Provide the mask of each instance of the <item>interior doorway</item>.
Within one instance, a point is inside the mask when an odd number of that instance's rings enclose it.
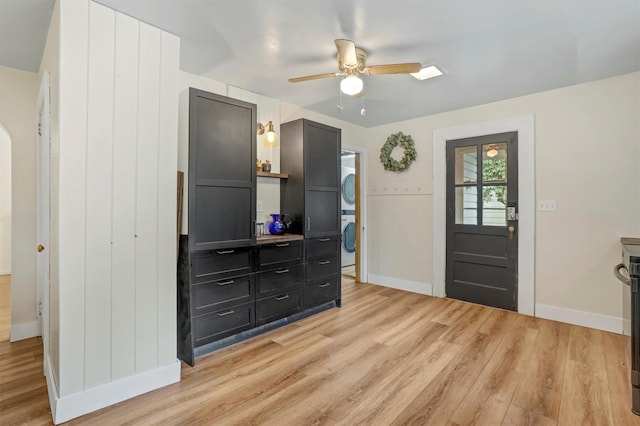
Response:
[[[38,244],[36,248],[37,252],[36,274],[37,282],[37,315],[39,328],[43,341],[45,361],[49,354],[49,305],[50,297],[49,293],[50,279],[50,248],[49,244],[50,234],[50,115],[50,97],[49,93],[50,77],[49,72],[44,72],[36,106],[37,134],[37,240]]]
[[[345,277],[360,281],[360,248],[361,242],[360,221],[360,154],[349,150],[343,150],[341,157],[341,230],[342,234],[341,255],[341,273]]]
[[[0,123],[0,341],[9,340],[11,320],[11,293],[10,289],[11,283],[11,250],[12,204],[11,200],[12,194],[12,181],[11,176],[12,172],[11,155],[11,140],[8,133]]]

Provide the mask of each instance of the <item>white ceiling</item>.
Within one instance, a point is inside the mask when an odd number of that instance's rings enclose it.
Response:
[[[273,1],[259,0],[228,1],[214,0],[99,0],[99,2],[181,36],[181,69],[368,127],[528,94],[640,70],[640,0],[406,0],[402,1],[374,0]],[[40,60],[53,0],[0,0],[0,65],[36,71]],[[436,64],[446,72],[444,76],[420,82],[407,75],[364,76],[365,99],[343,98],[344,110],[339,113],[339,78],[332,78],[293,84],[286,81],[291,77],[337,71],[334,38],[349,38],[368,52],[368,65],[420,61],[423,65]],[[359,115],[363,100],[367,115]]]

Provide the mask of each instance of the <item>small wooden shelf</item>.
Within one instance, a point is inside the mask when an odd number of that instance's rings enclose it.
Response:
[[[270,173],[261,171],[257,171],[257,176],[259,177],[278,178],[282,179],[286,179],[290,176],[288,174],[278,173]]]

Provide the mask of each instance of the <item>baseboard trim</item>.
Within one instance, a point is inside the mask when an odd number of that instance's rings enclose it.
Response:
[[[58,398],[55,402],[55,408],[51,407],[54,414],[54,423],[59,424],[89,413],[154,390],[180,381],[181,364],[177,359],[174,363],[149,371],[124,378],[74,394]]]
[[[616,333],[623,334],[623,318],[603,315],[554,306],[541,304],[535,304],[535,316],[546,319],[553,320],[586,327]]]
[[[368,277],[368,283],[416,293],[431,296],[433,295],[433,288],[432,284],[400,279],[389,277],[376,275],[369,272]]]
[[[3,269],[5,270],[0,270],[0,275],[11,275],[11,269]]]
[[[13,342],[30,338],[40,336],[41,334],[39,326],[38,321],[34,321],[30,322],[17,324],[12,324],[10,331],[10,341]]]
[[[51,367],[51,363],[49,355],[45,353],[44,358],[44,373],[46,381],[47,387],[48,396],[52,415],[52,420],[55,420],[56,416],[56,402],[59,398],[58,396],[57,385]]]

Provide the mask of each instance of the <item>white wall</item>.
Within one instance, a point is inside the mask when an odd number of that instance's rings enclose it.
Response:
[[[368,194],[370,210],[369,227],[370,273],[422,283],[426,289],[431,284],[432,268],[431,204],[432,198],[432,134],[437,129],[535,113],[536,163],[536,199],[557,199],[558,212],[536,212],[536,303],[617,318],[621,317],[622,290],[610,270],[620,260],[619,237],[640,234],[640,170],[637,166],[640,150],[640,72],[608,79],[540,93],[504,101],[401,122],[366,130],[366,139],[370,144]],[[388,136],[398,130],[413,136],[419,156],[407,173],[397,174],[383,171],[378,158],[380,148]]]
[[[179,39],[174,36],[88,0],[60,0],[59,108],[58,170],[57,197],[57,274],[59,305],[59,395],[53,411],[57,423],[179,379],[179,364],[176,359],[176,190]]]
[[[36,270],[35,266],[36,228],[36,116],[35,110],[39,83],[38,74],[0,66],[0,123],[7,131],[11,139],[12,190],[11,199],[12,216],[11,237],[12,262],[11,269],[12,276],[11,285],[11,308],[12,336],[17,328],[36,325]]]
[[[11,274],[11,186],[12,182],[11,177],[11,140],[5,129],[0,124],[0,275]]]

